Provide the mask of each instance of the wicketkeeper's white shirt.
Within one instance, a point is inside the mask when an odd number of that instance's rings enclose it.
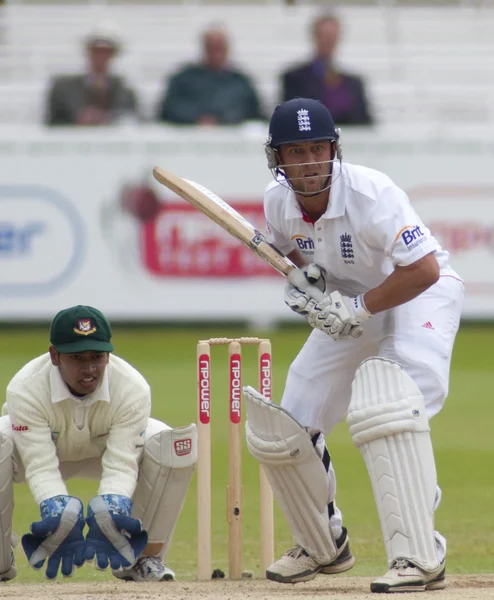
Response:
[[[147,427],[151,404],[150,387],[142,375],[123,359],[110,355],[103,381],[94,393],[81,399],[72,395],[62,378],[59,369],[51,364],[50,355],[47,353],[28,362],[13,378],[7,388],[7,401],[1,413],[10,417],[14,441],[24,466],[26,480],[37,503],[47,498],[68,493],[59,469],[59,462],[72,461],[101,457],[102,475],[98,493],[132,496],[137,482],[138,462],[144,442],[143,434]]]
[[[285,254],[297,249],[310,262],[314,262],[326,269],[331,288],[350,295],[363,293],[381,284],[396,266],[407,266],[434,251],[442,273],[457,276],[448,264],[449,255],[440,245],[416,213],[404,191],[394,184],[392,180],[381,172],[364,167],[345,163],[335,163],[329,205],[324,215],[314,224],[303,214],[292,190],[274,181],[267,186],[264,197],[264,206],[267,223],[266,230],[267,238]]]

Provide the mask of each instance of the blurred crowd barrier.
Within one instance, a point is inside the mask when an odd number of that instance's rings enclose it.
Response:
[[[219,129],[175,129],[162,126],[47,130],[41,127],[0,127],[0,320],[30,321],[49,318],[60,308],[79,303],[99,306],[111,318],[132,321],[172,321],[245,320],[259,325],[298,318],[282,303],[283,278],[203,215],[153,180],[152,168],[158,164],[214,190],[263,230],[262,192],[271,179],[263,152],[265,125],[251,125]],[[450,252],[452,264],[466,280],[465,318],[494,318],[494,140],[487,130],[454,125],[448,128],[412,124],[408,126],[342,130],[344,160],[382,170],[406,191],[427,225]]]
[[[169,76],[185,63],[198,59],[200,33],[211,23],[221,23],[231,36],[233,62],[251,76],[263,100],[267,114],[280,99],[279,75],[283,69],[308,59],[311,53],[310,22],[323,10],[336,10],[344,27],[336,61],[343,69],[365,76],[372,108],[378,123],[420,121],[444,123],[459,122],[494,126],[494,6],[491,0],[433,1],[413,7],[413,1],[385,0],[342,2],[338,4],[299,2],[291,7],[280,1],[251,1],[243,4],[229,3],[220,6],[192,0],[172,3],[146,3],[113,0],[54,4],[11,2],[0,8],[0,122],[39,123],[43,121],[48,81],[53,74],[80,72],[84,67],[83,38],[94,25],[101,20],[112,20],[122,33],[123,51],[117,59],[116,68],[137,92],[142,116],[146,120],[155,120],[158,100],[166,89]]]

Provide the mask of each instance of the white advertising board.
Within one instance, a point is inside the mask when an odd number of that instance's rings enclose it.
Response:
[[[256,128],[185,130],[154,127],[138,129],[103,129],[92,131],[29,129],[5,129],[0,139],[0,321],[29,321],[50,319],[58,309],[77,303],[96,305],[114,319],[139,322],[153,320],[174,321],[243,320],[262,323],[295,318],[282,302],[283,279],[211,221],[152,180],[152,167],[158,164],[211,188],[263,229],[262,193],[270,178],[262,148],[264,131]],[[422,218],[451,254],[451,263],[466,281],[465,318],[494,318],[494,142],[470,139],[466,153],[461,138],[434,140],[431,133],[414,130],[409,132],[350,131],[343,139],[346,160],[382,170],[407,192]]]

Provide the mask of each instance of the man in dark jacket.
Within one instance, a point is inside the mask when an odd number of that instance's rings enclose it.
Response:
[[[137,102],[133,91],[127,86],[122,78],[110,73],[110,63],[120,50],[120,44],[116,31],[111,27],[104,25],[93,31],[87,39],[85,44],[88,58],[88,73],[74,75],[56,76],[51,83],[47,104],[46,125],[104,125],[114,122],[123,117],[136,116]]]
[[[336,67],[333,60],[334,52],[339,40],[341,27],[338,19],[330,14],[317,18],[312,27],[312,31],[315,47],[315,55],[312,61],[299,66],[282,74],[282,91],[283,101],[289,100],[296,97],[306,97],[320,100],[326,105],[338,125],[368,125],[373,121],[369,108],[362,79],[356,76],[341,72]]]
[[[263,119],[258,95],[250,79],[243,73],[229,65],[229,43],[225,32],[218,28],[211,28],[202,35],[203,58],[201,62],[187,65],[171,77],[166,93],[159,106],[158,120],[175,124],[190,125],[194,124],[205,125],[234,125],[245,121]]]

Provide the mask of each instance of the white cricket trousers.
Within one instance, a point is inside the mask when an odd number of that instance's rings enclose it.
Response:
[[[351,398],[351,386],[356,370],[361,362],[367,358],[377,356],[393,360],[400,364],[417,385],[424,396],[427,415],[429,420],[441,410],[448,393],[450,366],[454,341],[459,325],[464,293],[463,281],[451,276],[442,276],[437,283],[413,300],[403,305],[376,315],[363,324],[364,332],[359,339],[334,340],[319,330],[313,331],[290,367],[281,404],[304,426],[328,436],[335,425],[345,418]],[[341,531],[342,521],[341,512],[335,507],[335,515],[330,521],[337,537]],[[328,475],[333,499],[336,493],[336,477],[331,463]],[[437,533],[438,548],[440,560],[445,554],[445,540]],[[441,494],[438,488],[436,507]],[[319,446],[324,442],[321,435]]]

